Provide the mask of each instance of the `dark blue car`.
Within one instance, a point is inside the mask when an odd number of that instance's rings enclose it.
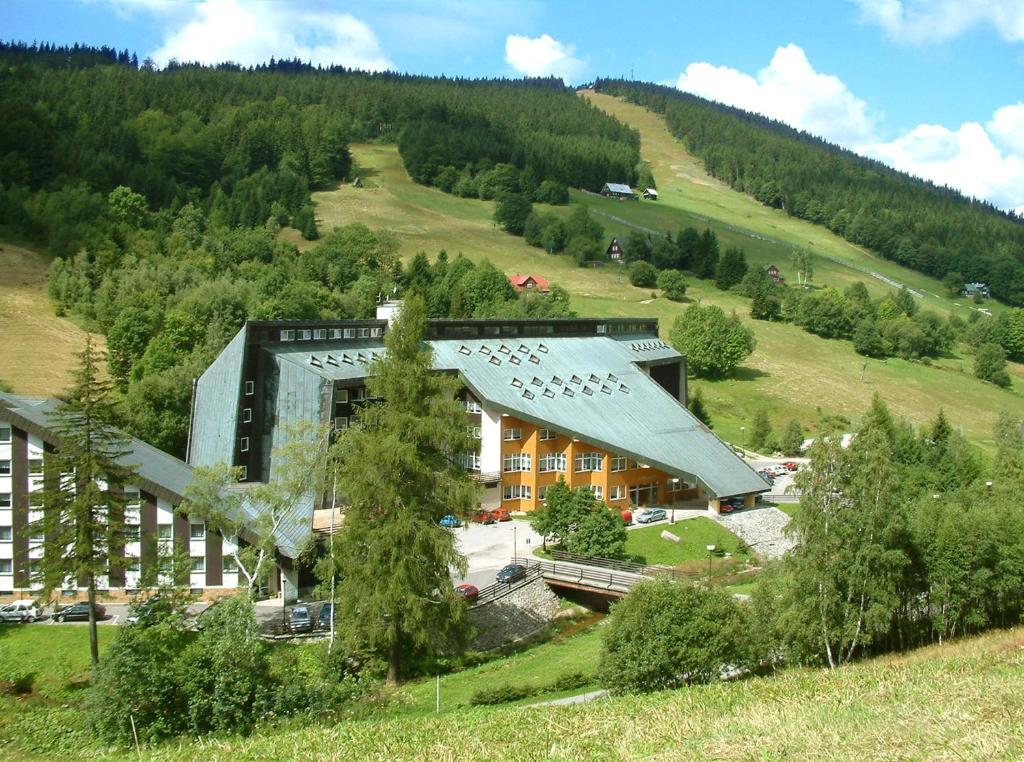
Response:
[[[333,603],[325,603],[321,608],[318,616],[317,629],[330,629],[331,623],[333,616]]]

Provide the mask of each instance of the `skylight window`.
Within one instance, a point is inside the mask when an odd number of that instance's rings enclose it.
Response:
[[[536,376],[531,380],[531,384],[538,387],[543,386],[543,381],[537,377]]]
[[[517,351],[524,354],[528,354],[530,352],[529,351],[528,347],[524,344],[520,344]]]
[[[512,387],[520,388],[523,386],[523,382],[519,379],[515,377],[514,377],[511,382]]]
[[[612,389],[610,388],[606,385],[602,385],[601,388],[601,392],[605,393],[610,395],[612,393]]]
[[[570,398],[574,396],[574,394],[573,390],[568,387],[564,387],[563,390],[563,394],[566,396],[570,397]]]
[[[508,358],[510,363],[517,365],[521,364],[521,359],[513,355]]]
[[[352,365],[354,362],[352,358],[347,354],[343,354],[342,358],[342,362]]]
[[[321,368],[323,367],[322,363],[315,355],[311,355],[309,361],[310,365],[316,367]]]
[[[522,396],[527,399],[532,401],[535,397],[534,393],[527,389],[522,392]]]
[[[549,388],[545,388],[542,393],[545,397],[549,398],[553,398],[555,397],[555,393],[550,389]]]
[[[542,343],[537,346],[537,351],[543,353],[547,353],[548,349],[545,344]]]
[[[578,385],[582,384],[582,380],[579,376],[573,375],[570,380],[571,383]]]
[[[540,360],[540,358],[535,355],[531,354],[528,359],[528,361],[534,364],[539,364]]]
[[[489,355],[491,354],[491,350],[485,345],[481,345],[478,350],[478,352],[485,355]]]
[[[467,356],[471,354],[471,350],[467,347],[465,345],[461,345],[459,350],[459,353]]]
[[[498,352],[506,355],[511,354],[511,349],[505,345],[503,344],[499,347]]]
[[[590,382],[591,383],[595,384],[600,383],[600,381],[599,377],[594,374],[591,374],[589,378]]]
[[[501,360],[496,356],[491,356],[488,361],[492,364],[500,366],[501,364]]]
[[[552,377],[552,383],[557,386],[561,386],[563,383],[562,379],[556,375]]]
[[[612,373],[608,373],[607,378],[610,382],[614,383],[618,383],[618,378]]]
[[[593,391],[590,387],[584,386],[582,390],[584,394],[588,396],[592,396],[593,395]]]
[[[332,355],[328,354],[326,358],[326,363],[333,366],[337,367],[339,364],[337,359]]]
[[[629,389],[625,384],[620,384],[619,387],[619,391],[623,392],[628,394],[630,390]]]

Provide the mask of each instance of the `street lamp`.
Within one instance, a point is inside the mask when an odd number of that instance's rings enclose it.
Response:
[[[710,577],[711,571],[712,555],[716,549],[716,544],[709,544],[705,546],[708,553],[708,574]]]
[[[513,562],[515,562],[517,555],[517,527],[513,523],[513,539],[514,543]]]

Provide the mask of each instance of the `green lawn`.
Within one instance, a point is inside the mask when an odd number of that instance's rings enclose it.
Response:
[[[460,711],[469,706],[470,699],[476,691],[508,685],[519,686],[545,686],[562,676],[578,672],[590,676],[596,673],[600,655],[600,633],[603,626],[599,623],[587,626],[577,634],[563,636],[516,654],[456,673],[441,676],[441,712]],[[402,716],[432,714],[435,708],[435,680],[427,679],[403,687],[396,696],[394,716]],[[595,685],[564,692],[550,692],[525,699],[519,703],[532,703],[584,692]]]
[[[711,519],[697,517],[677,522],[673,525],[661,524],[627,531],[626,553],[632,557],[636,557],[646,564],[678,565],[694,561],[704,561],[708,559],[707,545],[712,544],[744,561],[749,556],[739,550],[739,538]],[[681,538],[678,544],[660,537],[661,533],[667,530]]]
[[[975,444],[994,451],[992,428],[1001,408],[1024,417],[1024,366],[1010,365],[1016,388],[1007,392],[973,378],[971,358],[958,353],[931,366],[899,360],[867,360],[853,351],[851,342],[821,339],[789,324],[750,321],[759,346],[733,377],[712,382],[692,381],[703,391],[717,434],[738,444],[756,409],[766,409],[776,430],[781,430],[792,417],[810,429],[818,419],[818,411],[843,414],[857,420],[877,391],[895,413],[921,425],[931,419],[941,407]],[[633,316],[658,318],[665,338],[674,319],[686,305],[651,297],[651,290],[631,287],[621,266],[580,269],[566,256],[551,256],[495,228],[491,220],[494,203],[454,197],[411,182],[393,145],[352,145],[356,164],[370,171],[374,187],[358,189],[347,185],[314,194],[321,229],[356,221],[397,232],[405,258],[423,249],[432,257],[443,248],[452,256],[460,252],[476,260],[487,258],[507,273],[536,272],[570,289],[574,309],[582,316]],[[679,166],[680,177],[658,185],[667,186],[662,202],[622,202],[574,193],[574,197],[602,214],[612,214],[658,229],[677,229],[697,214],[717,229],[724,245],[742,245],[756,263],[777,262],[794,241],[804,240],[835,258],[845,259],[936,294],[924,301],[937,311],[968,310],[941,295],[939,283],[864,253],[826,230],[761,207],[752,200],[695,173],[698,166],[669,135],[656,117],[629,104],[618,104],[616,114],[640,129],[644,156],[655,166],[655,177]],[[691,302],[712,303],[746,317],[749,301],[704,281],[693,281],[686,296]],[[824,260],[816,266],[816,283],[842,285],[863,279],[877,295],[889,289],[880,281]],[[729,229],[740,226],[784,243],[761,240]],[[629,228],[602,217],[610,237]]]

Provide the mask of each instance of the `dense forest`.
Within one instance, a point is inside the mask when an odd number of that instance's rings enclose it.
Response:
[[[770,119],[716,103],[664,86],[618,80],[598,79],[594,90],[623,98],[663,115],[670,131],[703,163],[710,174],[765,204],[785,210],[790,215],[825,225],[842,237],[908,267],[941,279],[953,274],[963,282],[988,282],[994,297],[1012,304],[1024,304],[1024,220],[985,203],[896,171]]]
[[[302,319],[373,316],[377,294],[419,292],[426,298],[430,317],[571,315],[566,292],[556,286],[550,299],[516,295],[504,274],[492,266],[437,252],[431,263],[423,253],[403,267],[394,235],[357,224],[321,233],[316,227],[309,191],[347,178],[353,170],[348,145],[350,140],[399,140],[406,127],[426,119],[490,125],[514,147],[532,145],[537,151],[495,155],[538,183],[576,182],[570,149],[542,150],[544,134],[559,135],[588,120],[591,135],[627,133],[555,82],[463,81],[317,70],[296,62],[274,62],[254,70],[174,65],[160,72],[123,50],[10,44],[0,47],[0,99],[6,106],[0,126],[0,238],[28,241],[54,254],[48,289],[59,310],[107,336],[109,371],[125,397],[126,428],[165,451],[182,455],[187,431],[191,380],[202,372],[247,318]],[[277,235],[288,224],[318,243],[303,252]],[[549,181],[546,161],[570,174]]]

